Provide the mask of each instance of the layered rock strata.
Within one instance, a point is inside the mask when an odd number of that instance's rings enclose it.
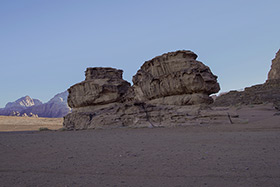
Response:
[[[64,117],[64,128],[71,130],[80,129],[109,128],[129,126],[130,127],[159,127],[217,123],[229,123],[229,114],[224,111],[214,110],[207,106],[213,101],[208,95],[219,91],[219,85],[217,82],[217,76],[213,75],[208,67],[196,60],[197,55],[190,51],[178,51],[164,54],[144,63],[142,67],[133,78],[133,87],[126,81],[122,79],[122,70],[110,68],[88,68],[86,71],[86,80],[69,88],[68,103],[73,112]],[[235,114],[230,116],[237,117]]]
[[[268,78],[264,84],[255,85],[250,87],[245,88],[244,91],[231,91],[228,93],[220,96],[216,98],[215,103],[212,105],[217,106],[223,106],[242,105],[257,104],[274,103],[275,107],[279,106],[280,96],[280,50],[276,53],[276,57],[272,60],[272,63],[271,68],[268,74]]]
[[[209,97],[210,94],[218,92],[220,88],[217,82],[217,76],[213,75],[209,68],[202,63],[196,60],[197,56],[193,51],[182,51],[170,52],[154,58],[144,63],[141,68],[133,78],[135,94],[135,98],[141,101],[145,102],[149,100],[155,104],[180,105],[192,105],[205,103],[209,104],[213,102],[212,98]]]
[[[68,99],[68,105],[75,110],[80,108],[85,107],[110,104],[119,102],[124,99],[121,97],[126,93],[130,86],[130,83],[122,79],[122,75],[123,71],[112,68],[87,68],[85,73],[86,77],[85,81],[79,83],[72,86],[68,89],[69,94]]]

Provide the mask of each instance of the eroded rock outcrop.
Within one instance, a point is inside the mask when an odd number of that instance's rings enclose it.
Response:
[[[268,74],[268,80],[266,81],[275,80],[280,80],[280,48],[276,54],[276,56],[272,61],[272,63],[271,68]]]
[[[126,93],[130,86],[130,83],[122,79],[122,75],[123,71],[112,68],[87,68],[85,73],[86,77],[86,80],[80,83],[76,84],[72,86],[68,89],[69,94],[68,99],[68,105],[72,108],[78,108],[91,106],[111,104],[112,103],[119,102],[123,99],[122,96]]]
[[[227,106],[240,105],[259,104],[272,103],[276,106],[277,105],[278,107],[280,99],[280,50],[279,50],[276,55],[276,56],[272,61],[271,69],[268,74],[268,78],[264,84],[255,85],[250,87],[245,88],[244,91],[230,91],[229,93],[219,96],[215,101],[214,106]]]
[[[170,52],[154,58],[144,63],[141,68],[133,78],[135,94],[136,99],[145,102],[148,100],[155,104],[182,105],[191,105],[204,103],[209,104],[213,102],[212,98],[209,97],[210,94],[218,92],[220,88],[217,82],[217,76],[213,75],[209,68],[202,63],[196,60],[197,56],[196,54],[190,51],[183,50],[183,51]]]
[[[88,68],[86,71],[86,80],[69,88],[68,103],[73,112],[64,117],[64,127],[69,130],[78,129],[110,128],[127,126],[134,127],[143,127],[176,126],[209,123],[229,122],[228,118],[229,114],[223,111],[212,110],[208,105],[213,102],[209,95],[219,91],[219,85],[217,82],[217,76],[213,75],[208,67],[201,62],[196,61],[197,56],[194,52],[184,50],[164,54],[144,63],[142,67],[133,78],[133,87],[126,81],[122,79],[122,70],[110,68]],[[230,116],[237,117],[235,114]]]

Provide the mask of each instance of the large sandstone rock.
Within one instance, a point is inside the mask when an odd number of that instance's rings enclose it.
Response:
[[[133,78],[135,94],[136,99],[143,102],[150,100],[154,103],[162,104],[189,105],[207,103],[212,103],[212,99],[208,95],[218,92],[220,88],[217,82],[217,76],[213,75],[209,68],[202,63],[196,60],[197,56],[196,54],[190,51],[182,50],[183,51],[170,52],[154,58],[144,63],[141,68]]]
[[[103,105],[121,101],[123,99],[122,97],[127,91],[131,84],[122,79],[122,75],[123,71],[111,68],[87,68],[86,73],[85,71],[86,76],[86,80],[80,83],[76,84],[72,86],[68,89],[69,94],[68,99],[68,105],[72,108],[77,108],[98,105]]]
[[[276,103],[279,103],[280,99],[280,50],[279,50],[276,55],[275,59],[272,60],[271,70],[269,72],[267,81],[263,84],[256,85],[249,87],[245,88],[244,91],[231,91],[216,98],[215,103],[212,105],[217,106],[223,106],[242,105],[257,104],[274,103],[274,105],[279,105]]]
[[[276,54],[276,56],[272,61],[272,63],[271,68],[268,75],[268,81],[273,80],[275,80],[280,79],[280,48]]]
[[[229,123],[228,116],[235,116],[226,112],[213,110],[206,106],[213,101],[208,95],[219,91],[219,86],[216,76],[212,74],[209,68],[200,62],[196,61],[197,55],[190,51],[178,51],[164,54],[144,63],[142,67],[133,78],[133,86],[122,79],[122,70],[110,68],[88,68],[86,71],[86,80],[69,88],[68,106],[72,107],[72,112],[64,117],[64,127],[68,130],[121,127],[125,126],[134,127],[159,127],[174,126],[210,123],[214,122],[218,123],[222,121]]]

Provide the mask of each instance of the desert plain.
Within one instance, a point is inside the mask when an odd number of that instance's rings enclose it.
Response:
[[[241,118],[246,119],[243,123],[235,124],[230,123],[211,125],[206,124],[167,128],[120,128],[72,131],[53,130],[49,131],[37,131],[41,127],[59,130],[62,126],[62,119],[54,119],[14,117],[0,117],[0,124],[0,176],[0,186],[110,186],[247,186],[280,186],[280,114],[271,104],[266,105],[254,105],[230,108],[236,111]],[[32,121],[28,127],[27,119]],[[22,124],[22,128],[18,127]]]

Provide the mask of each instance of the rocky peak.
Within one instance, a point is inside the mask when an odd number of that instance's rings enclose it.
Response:
[[[271,69],[270,70],[268,76],[268,81],[273,80],[275,80],[280,79],[280,50],[279,48],[278,52],[277,52],[275,57],[272,61]]]
[[[16,108],[14,109],[18,110],[18,108],[22,108],[22,109],[30,107],[37,105],[41,105],[42,103],[41,101],[37,99],[33,99],[29,96],[24,96],[26,97],[23,97],[19,99],[14,102],[10,102],[6,104],[5,108],[7,109],[11,109]]]
[[[254,85],[250,87],[245,88],[243,91],[231,91],[225,94],[219,96],[215,101],[214,106],[227,106],[257,104],[272,103],[276,106],[279,107],[280,95],[280,50],[276,53],[276,57],[272,60],[272,63],[271,68],[268,74],[268,78],[266,82],[264,84]]]
[[[57,94],[51,99],[46,103],[54,103],[58,104],[59,103],[63,103],[67,104],[68,91],[64,91],[64,92]]]

